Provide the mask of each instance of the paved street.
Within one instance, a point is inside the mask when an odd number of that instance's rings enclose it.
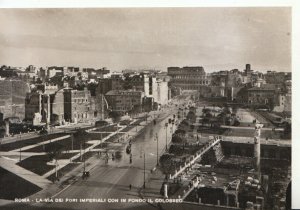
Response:
[[[38,137],[41,135],[37,132],[32,132],[28,133],[16,134],[17,135],[1,138],[0,139],[0,143],[3,144],[7,143],[20,141],[32,138]],[[70,124],[65,126],[53,127],[50,128],[49,134],[60,133],[66,131],[71,131],[76,129],[77,128],[83,128],[90,127],[91,125],[91,123],[79,123],[77,124]]]
[[[86,180],[80,180],[56,196],[56,198],[103,198],[138,198],[139,196],[138,192],[144,181],[144,165],[143,150],[145,150],[146,176],[150,173],[150,171],[156,164],[157,157],[156,154],[156,143],[154,140],[155,133],[156,131],[159,139],[159,147],[160,151],[165,148],[165,143],[166,133],[164,125],[168,118],[167,118],[153,126],[148,126],[143,133],[136,138],[132,143],[132,149],[133,161],[131,165],[129,162],[129,156],[123,151],[121,162],[115,162],[109,161],[108,165],[98,164],[91,172],[91,176]],[[45,204],[54,208],[64,207],[66,206],[73,209],[114,209],[136,206],[136,203],[111,203],[106,202],[102,203],[59,203]],[[171,128],[169,126],[168,133],[168,141],[170,141],[170,132]],[[131,183],[132,189],[128,190]]]
[[[173,116],[176,110],[165,109],[163,113],[159,115],[156,125],[150,125],[145,128],[145,130],[132,141],[132,164],[129,163],[129,156],[125,151],[125,147],[123,148],[122,157],[118,162],[110,160],[106,166],[101,160],[90,172],[91,176],[86,180],[80,180],[71,185],[55,195],[54,198],[60,198],[67,199],[78,198],[104,199],[139,198],[139,189],[143,186],[144,178],[144,157],[143,153],[145,152],[145,169],[146,180],[151,170],[155,167],[157,160],[157,143],[154,139],[157,132],[157,134],[159,141],[159,153],[161,154],[164,150],[166,146],[166,133],[165,124],[168,120],[169,116]],[[72,209],[120,209],[125,207],[130,208],[134,208],[141,205],[149,205],[144,203],[120,203],[122,202],[112,203],[107,202],[99,203],[91,203],[68,202],[56,203],[37,203],[27,207],[30,209],[35,207],[37,208],[48,209],[46,208],[57,209],[63,208]],[[171,138],[171,126],[169,126],[167,132],[168,144]],[[132,190],[128,189],[130,184],[132,185]],[[146,187],[151,187],[146,184]]]

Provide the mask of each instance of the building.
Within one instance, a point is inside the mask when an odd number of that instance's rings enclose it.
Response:
[[[267,71],[267,72],[264,76],[267,83],[274,84],[284,83],[287,80],[291,80],[291,72],[281,72],[271,71]]]
[[[51,122],[54,124],[58,124],[62,125],[65,124],[65,119],[64,100],[65,90],[64,88],[55,92],[55,93],[52,98],[51,108]]]
[[[17,117],[21,119],[22,121],[25,117],[25,101],[26,93],[29,92],[29,85],[28,85],[24,82],[20,80],[0,80],[0,112],[3,117],[3,119],[10,117]]]
[[[203,67],[199,66],[194,66],[196,67],[182,67],[184,68],[176,67],[168,67],[168,74],[171,78],[171,85],[182,89],[183,90],[200,90],[203,86],[207,86],[210,85],[211,81],[211,77],[205,72]]]
[[[150,75],[144,74],[141,82],[144,85],[136,86],[140,89],[136,89],[144,92],[146,97],[154,98],[153,99],[153,101],[160,105],[164,105],[168,103],[169,97],[169,93],[168,82],[165,78],[161,77],[157,77],[154,75]]]
[[[64,91],[64,117],[65,121],[77,123],[78,122],[88,122],[92,117],[93,119],[93,111],[91,108],[91,95],[90,91],[86,88],[83,89],[85,90],[74,90],[69,88],[65,88]]]
[[[28,93],[26,94],[25,107],[25,120],[31,122],[32,122],[36,125],[43,123],[49,125],[50,125],[52,116],[52,103],[55,95],[53,94],[45,94],[44,92],[40,91],[33,91],[35,92]]]
[[[169,94],[168,82],[162,79],[158,79],[158,77],[156,81],[157,83],[157,97],[156,101],[155,99],[153,100],[159,104],[164,105],[168,103],[170,97]]]
[[[144,92],[140,91],[132,90],[112,90],[105,94],[106,99],[110,110],[119,112],[123,113],[127,113],[133,110],[134,109],[138,111],[142,111],[143,99],[145,95]]]
[[[124,82],[122,78],[120,77],[115,77],[111,78],[99,79],[98,86],[96,92],[98,94],[105,94],[111,90],[123,90],[123,86]]]
[[[271,85],[264,85],[260,87],[253,87],[248,89],[248,104],[253,105],[266,105],[272,107],[276,106],[278,103],[278,97],[279,91],[275,86]]]
[[[64,69],[65,68],[61,67],[51,66],[53,67],[48,67],[47,73],[47,77],[50,78],[51,78],[58,74],[63,75],[64,73]]]
[[[54,92],[46,92],[38,91],[26,94],[26,103],[25,107],[26,111],[26,120],[38,123],[57,124],[61,125],[67,122],[77,123],[78,122],[88,122],[89,119],[93,118],[93,111],[91,105],[91,95],[90,91],[85,88],[84,90],[74,90],[70,88],[66,87],[61,89]],[[40,115],[41,117],[40,122],[37,122],[35,118]]]

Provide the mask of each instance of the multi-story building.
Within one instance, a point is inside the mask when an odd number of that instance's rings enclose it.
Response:
[[[84,90],[74,90],[70,88],[66,87],[61,89],[54,92],[46,92],[38,91],[27,94],[26,101],[26,119],[29,121],[35,121],[35,117],[41,115],[41,121],[36,123],[58,124],[63,124],[66,122],[86,122],[93,117],[93,110],[91,106],[91,96],[90,91],[85,88]]]
[[[120,76],[116,77],[102,79],[99,79],[98,84],[97,91],[96,89],[97,94],[105,94],[111,90],[122,90],[123,88],[124,81],[123,81],[122,77],[118,77]]]
[[[47,77],[50,78],[51,78],[58,74],[63,75],[64,73],[64,69],[65,68],[61,67],[51,66],[53,67],[48,67],[47,72]]]
[[[274,84],[284,83],[287,80],[291,80],[291,72],[281,72],[271,71],[267,71],[267,72],[264,76],[267,83]]]
[[[169,98],[168,95],[168,82],[167,78],[160,76],[162,77],[158,77],[155,75],[154,75],[142,73],[140,74],[136,74],[126,79],[131,88],[137,91],[141,91],[144,92],[146,97],[153,98],[153,102],[163,105],[167,103]]]
[[[2,118],[4,119],[10,117],[17,117],[21,119],[22,121],[25,117],[25,101],[26,93],[29,92],[29,85],[28,85],[24,82],[20,80],[0,80],[0,113],[2,113]]]
[[[279,90],[273,85],[264,85],[260,87],[253,87],[248,89],[248,104],[259,105],[270,105],[274,106],[278,104],[278,98]]]
[[[196,67],[182,67],[184,68],[176,67],[168,67],[168,74],[171,78],[171,85],[182,89],[183,90],[200,90],[203,86],[207,86],[211,84],[211,79],[210,75],[205,72],[203,67],[199,66],[194,66]]]
[[[35,124],[46,123],[49,125],[52,121],[53,123],[53,114],[52,116],[53,110],[53,101],[55,97],[55,93],[47,93],[40,90],[32,92],[26,94],[25,109],[25,119],[34,123]]]
[[[81,122],[86,122],[93,117],[93,110],[89,107],[91,107],[91,95],[90,91],[86,88],[83,90],[74,90],[69,88],[65,88],[64,91],[64,119],[69,122],[76,122],[74,123]]]
[[[145,95],[144,92],[140,91],[132,90],[111,90],[105,94],[105,97],[108,103],[109,109],[115,111],[123,113],[126,113],[134,109],[142,109],[143,99]]]
[[[157,85],[157,97],[155,101],[155,99],[153,100],[159,104],[164,105],[168,103],[170,97],[168,83],[167,81],[163,79],[158,79],[157,77],[156,81]]]

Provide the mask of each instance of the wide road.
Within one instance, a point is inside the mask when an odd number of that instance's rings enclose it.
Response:
[[[165,124],[168,120],[169,117],[173,117],[173,113],[175,113],[175,109],[166,111],[160,116],[163,120],[154,125],[147,126],[143,132],[132,141],[132,153],[133,161],[131,165],[129,162],[129,156],[125,151],[125,146],[122,152],[122,157],[118,162],[110,160],[107,166],[99,163],[91,172],[91,176],[86,180],[80,180],[70,186],[54,197],[56,198],[69,199],[92,198],[120,199],[123,198],[139,198],[138,190],[143,186],[144,180],[144,160],[145,162],[146,181],[147,180],[147,176],[152,168],[155,167],[157,160],[157,144],[154,138],[157,132],[159,147],[159,154],[166,148],[166,133]],[[43,208],[64,209],[115,209],[134,208],[144,204],[134,203],[123,203],[119,202],[115,203],[110,203],[106,202],[100,203],[95,203],[65,202],[59,203],[42,204],[37,204],[37,207]],[[168,144],[170,140],[172,130],[171,126],[168,126],[167,131]],[[132,190],[128,189],[130,184],[132,185]],[[146,187],[151,187],[146,184]],[[145,161],[144,158],[144,152],[145,154]]]

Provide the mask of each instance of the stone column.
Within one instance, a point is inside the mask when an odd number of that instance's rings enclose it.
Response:
[[[9,128],[9,120],[5,120],[5,130],[6,136],[9,136],[10,135]]]
[[[229,206],[229,196],[230,195],[226,194],[226,205]]]
[[[39,112],[41,115],[42,117],[42,96],[43,95],[39,94]]]
[[[165,182],[164,187],[164,198],[168,198],[168,186]]]
[[[261,177],[260,166],[261,153],[260,142],[261,129],[263,126],[263,124],[257,124],[255,125],[254,142],[254,152],[255,166],[255,170],[256,170],[259,181],[260,181]]]
[[[48,93],[47,98],[47,130],[50,126],[50,120],[51,114],[50,111],[51,113],[50,108],[50,96]]]

